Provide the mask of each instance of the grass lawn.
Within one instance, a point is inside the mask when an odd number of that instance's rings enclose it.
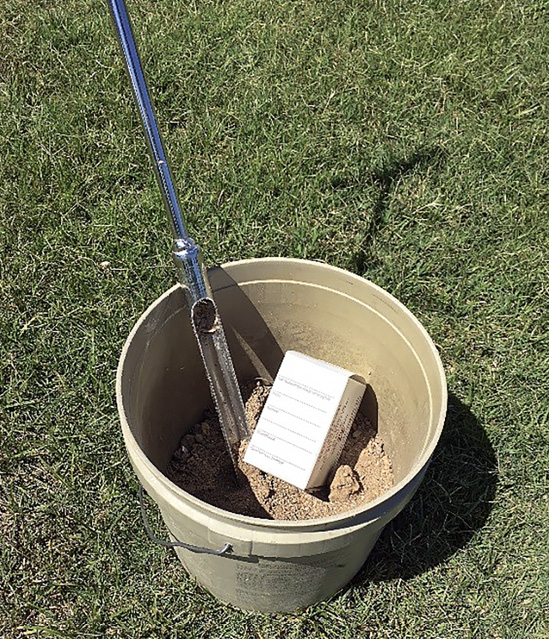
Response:
[[[123,342],[140,313],[174,281],[167,226],[105,2],[97,0],[4,0],[0,9],[0,609],[0,637],[249,638],[449,638],[545,639],[549,636],[548,483],[548,148],[548,13],[543,0],[419,0],[415,2],[338,0],[134,0],[129,5],[190,232],[203,248],[208,265],[260,255],[320,259],[369,278],[399,298],[418,316],[440,349],[448,378],[450,401],[447,426],[423,486],[407,509],[387,528],[361,572],[341,594],[296,616],[256,615],[223,606],[186,576],[173,552],[149,544],[139,520],[136,480],[124,451],[114,400],[115,369]]]

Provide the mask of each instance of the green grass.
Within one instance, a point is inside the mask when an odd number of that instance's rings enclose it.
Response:
[[[203,248],[208,264],[271,255],[319,259],[368,277],[398,297],[419,317],[441,350],[451,395],[447,427],[425,482],[409,507],[388,527],[353,585],[331,600],[293,616],[263,616],[226,608],[186,577],[173,553],[149,544],[139,522],[135,479],[123,447],[114,400],[114,376],[121,345],[141,311],[173,282],[169,235],[106,7],[98,0],[5,0],[0,11],[0,453],[0,637],[255,638],[548,638],[547,605],[549,598],[548,525],[548,224],[547,115],[549,42],[546,5],[540,0],[420,0],[416,2],[336,0],[135,1],[129,6],[191,233]]]

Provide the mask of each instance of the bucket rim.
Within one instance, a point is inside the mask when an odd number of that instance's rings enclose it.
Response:
[[[416,477],[424,472],[440,439],[446,416],[448,395],[446,378],[440,355],[431,337],[418,319],[407,307],[388,291],[366,278],[319,260],[277,257],[264,257],[238,260],[215,266],[207,270],[222,269],[230,269],[253,263],[294,263],[296,266],[306,264],[339,273],[360,283],[366,283],[397,306],[417,328],[428,345],[435,361],[441,388],[441,410],[430,440],[408,473],[390,489],[375,499],[347,511],[319,518],[303,520],[277,520],[254,517],[231,512],[210,504],[193,496],[175,484],[155,465],[149,459],[134,436],[128,422],[122,395],[122,375],[129,348],[144,319],[169,297],[182,288],[181,284],[175,284],[154,300],[138,318],[124,343],[117,368],[116,383],[116,400],[124,438],[129,456],[136,455],[142,468],[146,468],[150,475],[151,483],[164,489],[163,500],[169,495],[173,500],[172,506],[178,508],[177,502],[183,501],[186,505],[216,519],[260,529],[277,529],[281,532],[301,532],[339,528],[357,523],[358,517],[362,521],[369,521],[379,518],[387,509],[391,508],[395,499]]]

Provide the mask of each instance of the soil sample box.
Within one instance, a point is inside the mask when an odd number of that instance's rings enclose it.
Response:
[[[245,462],[303,489],[315,488],[325,484],[340,455],[365,391],[365,382],[361,377],[339,367],[294,351],[288,351],[285,355],[244,457]]]

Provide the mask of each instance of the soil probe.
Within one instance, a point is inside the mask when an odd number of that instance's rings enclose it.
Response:
[[[170,218],[174,237],[174,249],[173,254],[180,282],[184,285],[191,321],[197,339],[225,440],[236,469],[236,457],[240,441],[250,436],[242,399],[218,310],[213,298],[206,271],[202,261],[199,248],[185,230],[178,199],[151,102],[124,0],[109,0],[109,4],[131,82],[134,95],[141,117],[153,165],[165,206]]]

